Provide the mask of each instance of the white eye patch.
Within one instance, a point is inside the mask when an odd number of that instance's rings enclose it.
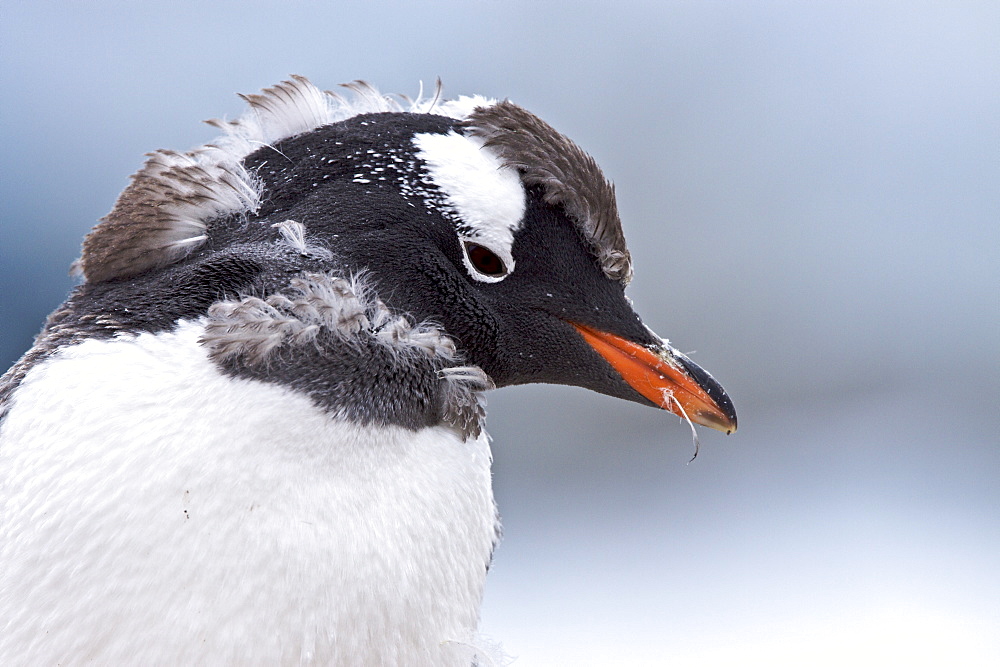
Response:
[[[466,137],[453,131],[446,134],[424,133],[415,135],[413,141],[418,149],[417,156],[424,161],[430,181],[443,193],[446,205],[457,220],[459,239],[484,246],[502,260],[508,274],[514,270],[514,262],[511,251],[515,234],[522,224],[526,203],[524,187],[516,170],[505,166],[491,150],[483,147],[483,140],[476,137]],[[466,265],[473,277],[484,282],[495,282],[503,277],[485,277],[471,265],[465,253]]]

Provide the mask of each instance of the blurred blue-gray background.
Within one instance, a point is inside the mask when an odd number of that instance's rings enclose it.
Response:
[[[0,362],[11,364],[74,283],[66,274],[85,232],[107,211],[146,151],[162,147],[186,149],[213,138],[200,119],[241,113],[237,92],[253,92],[297,72],[328,88],[358,77],[411,96],[440,75],[448,95],[476,93],[513,98],[589,149],[613,180],[637,269],[630,293],[647,323],[712,372],[727,387],[739,410],[741,431],[730,438],[704,430],[695,462],[689,428],[668,414],[565,387],[503,389],[490,398],[496,489],[507,531],[487,587],[482,628],[523,665],[725,665],[1000,664],[1000,5],[994,2],[632,2],[172,2],[4,2],[0,6],[1,148],[0,161]]]

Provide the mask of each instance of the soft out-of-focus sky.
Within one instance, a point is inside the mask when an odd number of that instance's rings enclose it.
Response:
[[[0,3],[0,363],[11,364],[74,282],[65,273],[86,230],[108,210],[147,150],[186,149],[214,136],[199,120],[241,113],[237,92],[252,92],[298,72],[325,88],[360,77],[408,95],[440,75],[448,95],[474,93],[513,98],[588,148],[615,183],[636,267],[630,294],[647,323],[711,371],[731,393],[741,417],[738,435],[701,432],[701,453],[693,463],[689,430],[670,415],[575,389],[535,386],[502,390],[491,398],[496,490],[507,529],[487,589],[482,628],[523,665],[769,665],[996,664],[1000,659],[1000,6],[995,3],[562,2],[12,2]]]

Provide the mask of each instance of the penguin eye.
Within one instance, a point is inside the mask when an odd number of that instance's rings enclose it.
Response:
[[[496,278],[501,278],[507,274],[508,270],[502,259],[489,249],[481,245],[468,241],[464,241],[464,248],[467,256],[470,262],[475,269],[485,276]]]

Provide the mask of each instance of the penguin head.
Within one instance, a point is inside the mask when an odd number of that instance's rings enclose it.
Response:
[[[406,110],[363,83],[350,84],[356,98],[349,102],[297,77],[247,98],[251,112],[234,122],[212,121],[226,133],[219,142],[185,153],[154,152],[110,213],[88,237],[78,267],[96,294],[121,294],[122,288],[157,302],[157,317],[164,321],[199,315],[219,299],[248,293],[275,294],[302,272],[361,277],[387,309],[417,322],[433,323],[450,339],[466,363],[480,367],[497,387],[538,382],[573,385],[665,409],[726,433],[736,429],[736,415],[728,396],[713,378],[645,326],[624,294],[633,270],[616,207],[614,189],[589,155],[538,117],[510,102],[471,98],[419,101]]]

